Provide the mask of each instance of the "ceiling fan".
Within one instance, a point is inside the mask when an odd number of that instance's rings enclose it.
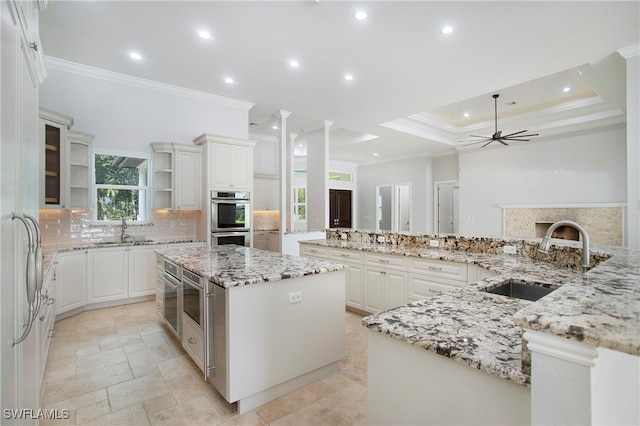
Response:
[[[501,131],[498,131],[497,120],[497,99],[500,94],[495,94],[491,96],[494,98],[495,122],[495,133],[491,136],[485,136],[469,135],[475,139],[459,141],[459,143],[466,145],[471,145],[486,142],[482,147],[485,147],[491,143],[496,141],[504,145],[508,145],[507,141],[529,141],[529,139],[522,139],[527,137],[538,136],[538,133],[524,134],[529,130],[524,130],[516,132],[503,136]]]

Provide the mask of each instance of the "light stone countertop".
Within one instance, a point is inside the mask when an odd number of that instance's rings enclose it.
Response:
[[[333,263],[304,258],[236,245],[223,245],[214,247],[181,248],[158,250],[157,253],[212,282],[225,288],[276,281],[286,279],[343,270],[345,266]]]
[[[556,246],[553,263],[529,257],[538,255],[535,249],[538,241],[508,239],[506,243],[518,245],[518,255],[497,254],[496,244],[505,240],[481,238],[465,237],[445,237],[452,249],[433,249],[413,244],[384,244],[336,239],[300,241],[306,244],[474,264],[500,275],[485,279],[456,291],[441,294],[391,310],[365,317],[362,323],[371,329],[524,385],[528,385],[531,377],[522,370],[523,360],[522,339],[523,327],[635,355],[640,355],[640,253],[618,247],[593,247],[592,253],[598,264],[587,273],[561,265],[574,265],[569,259],[582,244],[565,243]],[[482,291],[496,287],[508,279],[559,285],[559,289],[534,302],[500,296]],[[567,260],[562,256],[566,246]]]

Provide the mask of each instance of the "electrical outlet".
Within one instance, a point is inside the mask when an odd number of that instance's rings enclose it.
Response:
[[[508,254],[515,254],[517,253],[517,249],[516,246],[510,245],[506,245],[504,246],[503,247],[503,253]]]
[[[439,241],[437,240],[430,240],[429,242],[429,246],[432,247],[439,247]]]
[[[71,227],[71,232],[80,232],[80,225],[78,224],[72,224]]]
[[[175,228],[175,221],[170,221],[170,228],[173,229]]]
[[[298,292],[293,292],[288,294],[289,305],[290,304],[298,303],[302,302],[302,292],[300,291],[296,291]]]
[[[378,236],[377,238],[377,242],[380,243],[385,243],[386,239],[385,240],[385,236]]]
[[[346,240],[347,238],[347,234],[345,233],[341,233],[340,237],[341,237],[342,240]]]

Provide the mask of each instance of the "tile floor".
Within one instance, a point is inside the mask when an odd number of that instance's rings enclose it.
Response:
[[[237,415],[233,405],[227,403],[212,386],[203,381],[201,372],[161,323],[155,309],[155,303],[152,301],[84,312],[56,322],[56,333],[48,359],[45,380],[43,408],[69,410],[70,416],[67,420],[51,420],[40,424],[162,425],[365,425],[366,414],[367,331],[360,324],[361,316],[350,312],[345,312],[346,356],[341,362],[340,371],[332,376],[304,387],[242,415]]]

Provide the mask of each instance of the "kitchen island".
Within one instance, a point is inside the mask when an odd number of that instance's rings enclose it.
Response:
[[[298,388],[335,373],[338,369],[338,363],[345,355],[344,305],[345,270],[342,265],[307,259],[235,245],[224,245],[211,248],[189,248],[157,251],[160,259],[166,259],[201,277],[204,283],[203,287],[217,290],[216,301],[208,311],[202,302],[206,317],[202,319],[204,343],[200,352],[209,350],[210,358],[201,353],[204,373],[228,402],[237,402],[238,413],[243,413]],[[182,336],[183,346],[188,347],[190,337]],[[213,292],[204,290],[202,297],[209,298]]]
[[[584,274],[580,267],[581,243],[557,243],[550,255],[538,253],[536,240],[445,236],[417,236],[366,231],[327,230],[327,239],[303,244],[473,265],[493,272],[496,276],[473,282],[457,290],[433,296],[363,318],[363,324],[369,328],[368,424],[470,424],[633,423],[638,421],[638,385],[640,342],[640,253],[617,247],[593,247],[591,259],[597,266]],[[535,302],[507,297],[486,292],[509,280],[559,286],[557,290]],[[629,389],[623,394],[606,392],[602,389]],[[432,240],[438,241],[439,249],[428,247]],[[516,252],[505,255],[505,247]],[[534,344],[523,339],[535,340]]]

